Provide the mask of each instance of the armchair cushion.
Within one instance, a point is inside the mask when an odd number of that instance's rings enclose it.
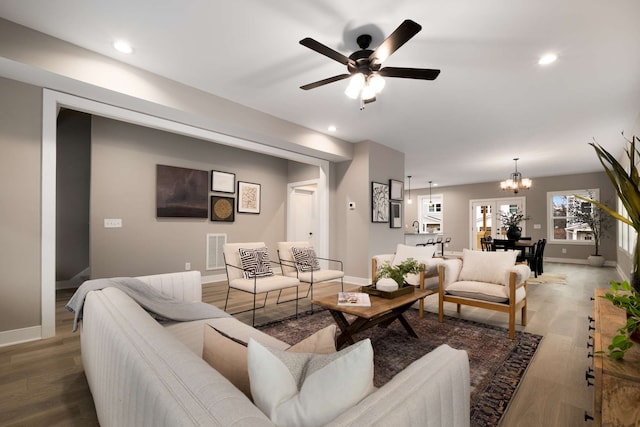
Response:
[[[429,276],[437,273],[437,266],[440,260],[436,260],[433,258],[436,249],[435,246],[411,246],[398,243],[395,254],[386,254],[374,256],[379,269],[385,262],[389,262],[393,266],[398,265],[410,258],[414,259],[420,263],[425,265],[425,276]],[[409,284],[415,286],[419,286],[419,275],[415,274],[408,274],[404,280]],[[437,280],[429,282],[431,286],[437,286]]]
[[[458,280],[463,281],[483,282],[504,285],[508,285],[510,269],[514,267],[518,253],[514,251],[486,252],[463,249],[463,263]]]
[[[393,259],[392,264],[394,266],[398,265],[410,258],[412,258],[421,263],[425,263],[433,258],[436,249],[434,245],[426,246],[411,246],[402,244],[398,244],[395,255]]]
[[[244,275],[246,279],[252,279],[258,277],[264,277],[273,276],[273,270],[270,264],[267,247],[262,247],[260,248],[240,248],[239,251],[242,268],[244,271]]]
[[[298,271],[303,272],[317,271],[321,269],[314,249],[311,247],[297,247],[293,246],[291,249]]]

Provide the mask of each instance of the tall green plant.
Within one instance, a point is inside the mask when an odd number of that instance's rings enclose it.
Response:
[[[628,219],[600,202],[579,196],[575,196],[581,199],[597,206],[616,219],[633,227],[637,233],[640,233],[640,177],[636,160],[636,156],[640,154],[635,143],[640,142],[640,138],[633,136],[630,140],[625,138],[630,145],[624,150],[629,161],[629,172],[619,163],[617,159],[597,143],[589,143],[594,149],[617,194],[628,214]],[[640,236],[636,241],[636,246],[633,256],[633,269],[631,273],[631,280],[633,288],[640,293],[640,275],[639,271],[640,263]]]

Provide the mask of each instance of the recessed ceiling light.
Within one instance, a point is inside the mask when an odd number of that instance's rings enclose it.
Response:
[[[546,54],[539,59],[538,64],[541,65],[547,65],[552,63],[556,61],[557,59],[557,55],[553,54]]]
[[[113,43],[113,47],[118,51],[122,53],[129,54],[133,52],[133,49],[129,43],[125,41],[119,40],[120,41],[116,41]]]
[[[328,127],[328,131],[331,132],[335,132],[337,130],[336,126],[332,125],[329,125]]]

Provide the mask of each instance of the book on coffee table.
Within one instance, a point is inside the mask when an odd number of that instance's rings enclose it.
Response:
[[[369,294],[365,293],[355,292],[339,292],[338,297],[338,305],[345,306],[353,306],[370,307],[371,305]]]

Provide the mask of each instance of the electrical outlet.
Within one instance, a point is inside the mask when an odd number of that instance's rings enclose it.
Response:
[[[564,254],[568,253],[567,252],[566,248],[562,248],[562,253]]]
[[[185,271],[187,271],[191,270],[191,266],[190,262],[186,262],[185,265]]]
[[[104,228],[122,228],[122,219],[104,219]]]

